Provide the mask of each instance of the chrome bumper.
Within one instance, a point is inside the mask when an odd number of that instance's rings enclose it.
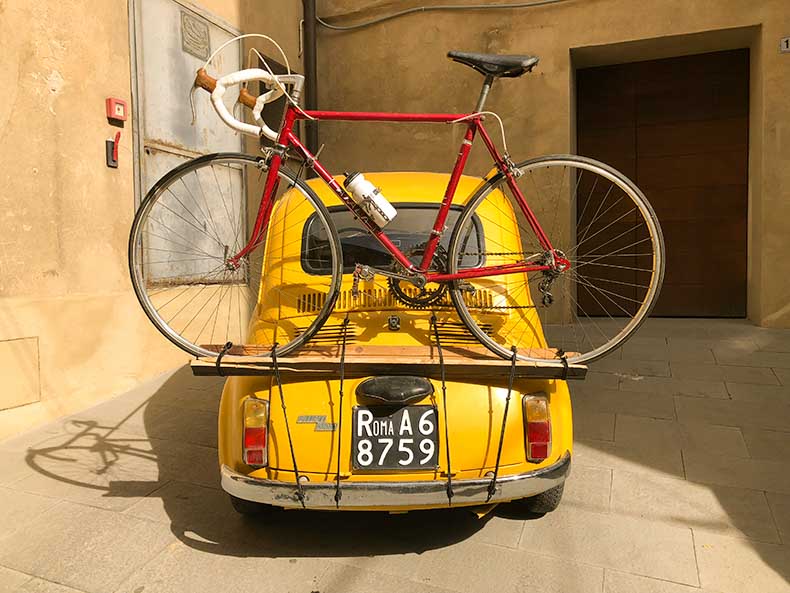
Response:
[[[434,481],[388,482],[341,482],[341,492],[340,509],[412,507],[416,508],[447,507],[447,480]],[[564,482],[570,471],[570,453],[566,452],[555,464],[526,473],[499,477],[494,495],[487,501],[490,479],[453,480],[453,505],[469,505],[501,502],[534,496]],[[224,490],[237,498],[287,508],[301,508],[294,483],[282,482],[253,478],[238,473],[223,465],[221,469],[221,485]],[[306,509],[335,509],[335,482],[308,483],[303,484]]]

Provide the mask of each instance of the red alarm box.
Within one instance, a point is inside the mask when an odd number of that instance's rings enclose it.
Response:
[[[127,103],[119,98],[106,98],[106,115],[108,119],[122,121],[127,121],[128,113]]]

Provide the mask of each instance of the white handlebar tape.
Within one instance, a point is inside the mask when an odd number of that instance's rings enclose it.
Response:
[[[212,104],[218,115],[226,125],[240,132],[255,136],[263,135],[271,140],[276,141],[277,133],[272,130],[262,121],[260,114],[265,104],[275,100],[284,94],[282,88],[270,73],[261,69],[246,69],[226,75],[217,80],[215,89],[211,95]],[[253,115],[258,125],[252,125],[239,121],[230,113],[222,99],[227,87],[257,80],[262,82],[272,89],[257,98]]]

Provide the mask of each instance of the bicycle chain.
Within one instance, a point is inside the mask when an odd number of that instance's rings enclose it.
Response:
[[[527,252],[463,252],[458,254],[461,256],[479,256],[483,255],[492,256],[497,256],[520,255],[530,255],[535,256],[534,251],[533,253]]]
[[[492,307],[483,307],[471,305],[468,307],[471,309],[486,311],[512,310],[519,309],[535,309],[540,308],[536,305],[525,305],[521,306],[515,305],[508,305]],[[406,305],[415,310],[423,310],[427,309],[436,310],[446,310],[451,311],[455,310],[455,306],[451,304],[429,304],[425,305]]]

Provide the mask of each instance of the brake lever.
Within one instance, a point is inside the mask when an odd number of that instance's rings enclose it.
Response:
[[[190,125],[193,126],[196,124],[197,114],[196,115],[195,96],[195,92],[200,87],[193,85],[190,91],[189,95],[189,99],[191,111],[192,116]]]

